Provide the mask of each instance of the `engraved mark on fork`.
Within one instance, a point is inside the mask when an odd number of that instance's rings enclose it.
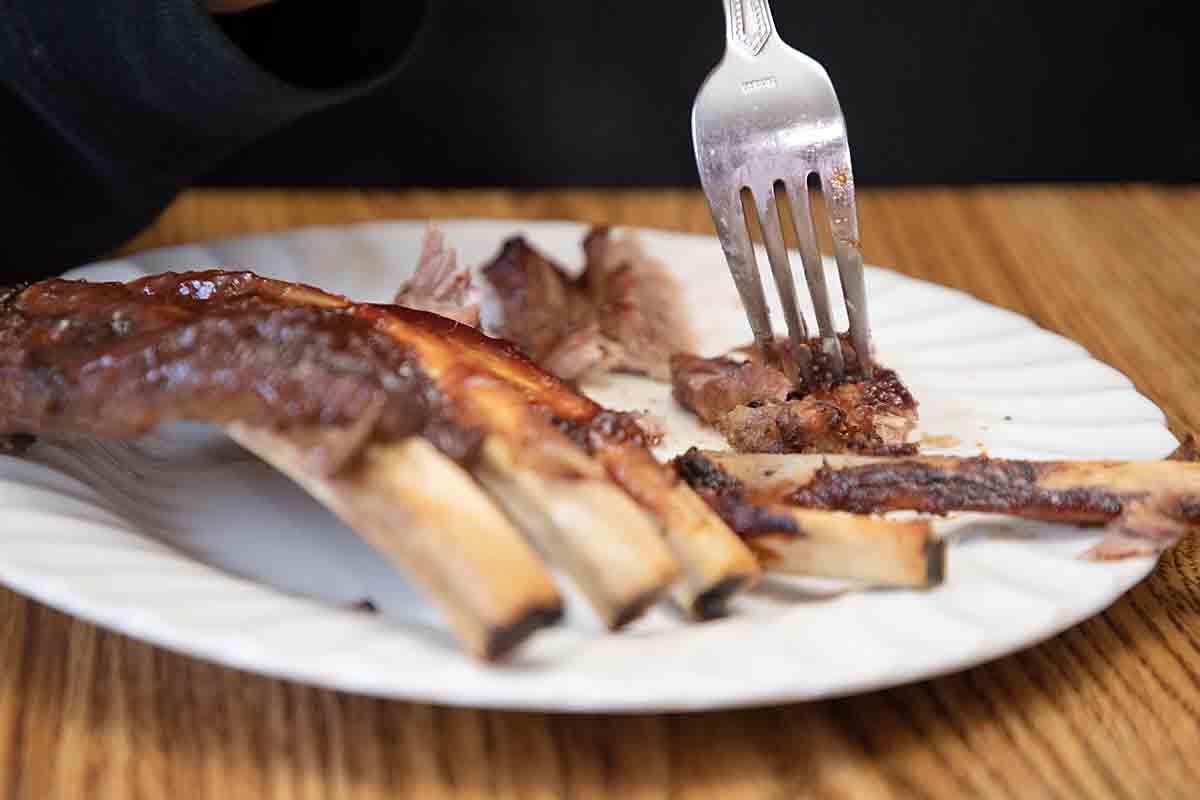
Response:
[[[749,51],[752,56],[759,53],[771,35],[771,26],[768,20],[764,0],[728,0],[732,9],[732,20],[734,37]],[[748,5],[750,14],[746,14]],[[751,27],[746,27],[749,20]]]
[[[741,83],[740,87],[743,94],[750,94],[754,92],[775,88],[778,84],[776,77],[771,75]]]

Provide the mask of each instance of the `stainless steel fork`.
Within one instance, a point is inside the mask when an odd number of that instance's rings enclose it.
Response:
[[[751,194],[799,370],[811,380],[813,365],[805,342],[809,332],[799,308],[776,200],[776,189],[784,191],[790,205],[802,262],[830,372],[839,379],[844,371],[843,356],[831,312],[828,291],[811,215],[807,179],[815,172],[820,181],[848,316],[851,341],[865,368],[869,369],[872,354],[852,172],[844,120],[832,83],[822,65],[785,44],[776,32],[768,0],[723,0],[727,26],[726,53],[704,82],[694,102],[692,118],[693,141],[701,179],[720,240],[755,337],[767,358],[776,351],[767,305],[742,202],[743,191]]]

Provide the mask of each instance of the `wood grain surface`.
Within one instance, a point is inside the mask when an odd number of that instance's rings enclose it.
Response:
[[[1193,536],[1165,555],[1153,575],[1101,615],[1039,646],[964,673],[846,699],[724,713],[617,716],[485,712],[374,700],[258,677],[189,659],[92,627],[0,588],[0,798],[223,798],[548,797],[1119,797],[1200,797],[1200,540]],[[859,194],[867,260],[970,292],[1074,339],[1126,374],[1167,412],[1173,431],[1200,429],[1200,192],[1194,188],[1123,187],[878,190]],[[692,192],[205,192],[188,193],[127,250],[305,225],[385,218],[563,218],[711,233],[704,201]]]

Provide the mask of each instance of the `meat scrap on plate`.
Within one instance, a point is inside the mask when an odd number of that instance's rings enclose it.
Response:
[[[662,263],[648,254],[634,232],[614,235],[608,228],[593,228],[583,240],[584,267],[580,276],[572,278],[564,267],[547,258],[519,236],[507,240],[496,257],[483,267],[482,273],[496,291],[503,320],[494,333],[516,344],[527,356],[548,371],[567,380],[575,380],[594,369],[630,372],[666,382],[670,379],[669,360],[673,353],[695,349],[695,335],[685,310],[679,302],[680,288]]]

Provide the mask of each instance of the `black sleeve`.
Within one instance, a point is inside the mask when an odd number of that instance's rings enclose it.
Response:
[[[0,0],[0,208],[0,284],[53,274],[104,254],[146,226],[180,189],[241,148],[300,117],[363,94],[395,73],[425,17],[423,0],[282,0],[259,11],[216,20],[195,0],[92,0],[66,3],[47,0]]]

